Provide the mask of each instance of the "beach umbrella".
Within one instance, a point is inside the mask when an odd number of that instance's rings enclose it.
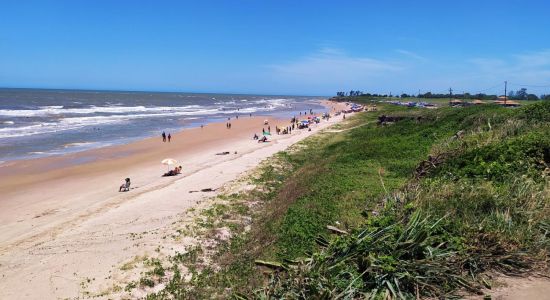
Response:
[[[171,158],[167,158],[163,160],[162,159],[161,163],[168,166],[169,169],[171,165],[174,165],[178,163],[177,160]]]

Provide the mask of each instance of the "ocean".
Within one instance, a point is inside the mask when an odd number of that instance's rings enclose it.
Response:
[[[17,89],[0,89],[0,163],[12,160],[51,156],[125,143],[153,136],[159,136],[162,131],[173,132],[207,123],[224,121],[229,117],[255,115],[286,117],[290,118],[293,114],[311,109],[319,111],[325,109],[318,103],[321,98],[297,96],[273,96],[253,95],[174,93],[107,91],[61,90]]]

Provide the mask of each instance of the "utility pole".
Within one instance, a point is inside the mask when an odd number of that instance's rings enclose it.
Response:
[[[452,88],[449,88],[449,96],[450,100],[449,100],[451,104],[452,98]]]
[[[505,87],[504,100],[504,105],[506,108],[507,102],[507,81],[503,82],[505,83]]]

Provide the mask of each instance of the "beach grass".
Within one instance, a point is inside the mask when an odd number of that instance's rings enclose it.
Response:
[[[187,263],[193,271],[192,281],[174,275],[162,292],[149,295],[149,299],[164,299],[178,296],[199,297],[206,295],[223,298],[229,292],[237,298],[385,298],[451,297],[461,293],[482,293],[483,288],[491,287],[494,274],[520,275],[528,272],[545,270],[550,242],[548,238],[549,227],[550,190],[548,182],[550,158],[550,103],[543,102],[512,110],[493,105],[475,107],[426,110],[380,104],[379,111],[357,114],[331,132],[315,135],[270,159],[251,180],[257,187],[245,193],[222,196],[232,205],[206,212],[212,218],[222,218],[222,211],[248,218],[246,222],[234,222],[232,238],[222,243],[211,257],[211,265]],[[377,116],[382,114],[398,116],[400,121],[384,125],[376,125]],[[242,209],[243,204],[252,209]]]
[[[380,186],[386,186],[372,202],[365,199],[364,223],[348,230],[349,234],[326,239],[324,245],[293,267],[289,266],[286,272],[274,272],[267,288],[256,294],[287,298],[370,298],[451,297],[459,292],[482,293],[483,288],[491,287],[491,276],[495,274],[519,275],[534,270],[545,270],[548,256],[548,212],[550,205],[548,178],[550,159],[550,129],[547,114],[550,110],[550,103],[540,103],[515,110],[509,110],[495,106],[454,109],[449,108],[432,111],[409,110],[394,113],[402,117],[401,121],[386,126],[358,128],[345,148],[351,150],[349,156],[359,168],[366,159],[360,157],[375,158],[380,165]],[[369,137],[370,145],[360,145],[359,137]],[[415,166],[430,166],[421,173]],[[428,160],[430,164],[419,164],[421,160]],[[393,186],[388,183],[390,178],[396,181]]]

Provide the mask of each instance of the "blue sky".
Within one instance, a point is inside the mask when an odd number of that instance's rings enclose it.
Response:
[[[468,1],[285,1],[238,0],[230,1],[0,1],[0,87],[29,87],[250,93],[331,95],[340,90],[359,89],[365,91],[384,93],[416,93],[422,91],[445,92],[450,86],[456,91],[499,93],[504,80],[509,80],[511,90],[524,86],[537,94],[550,92],[550,1]]]

